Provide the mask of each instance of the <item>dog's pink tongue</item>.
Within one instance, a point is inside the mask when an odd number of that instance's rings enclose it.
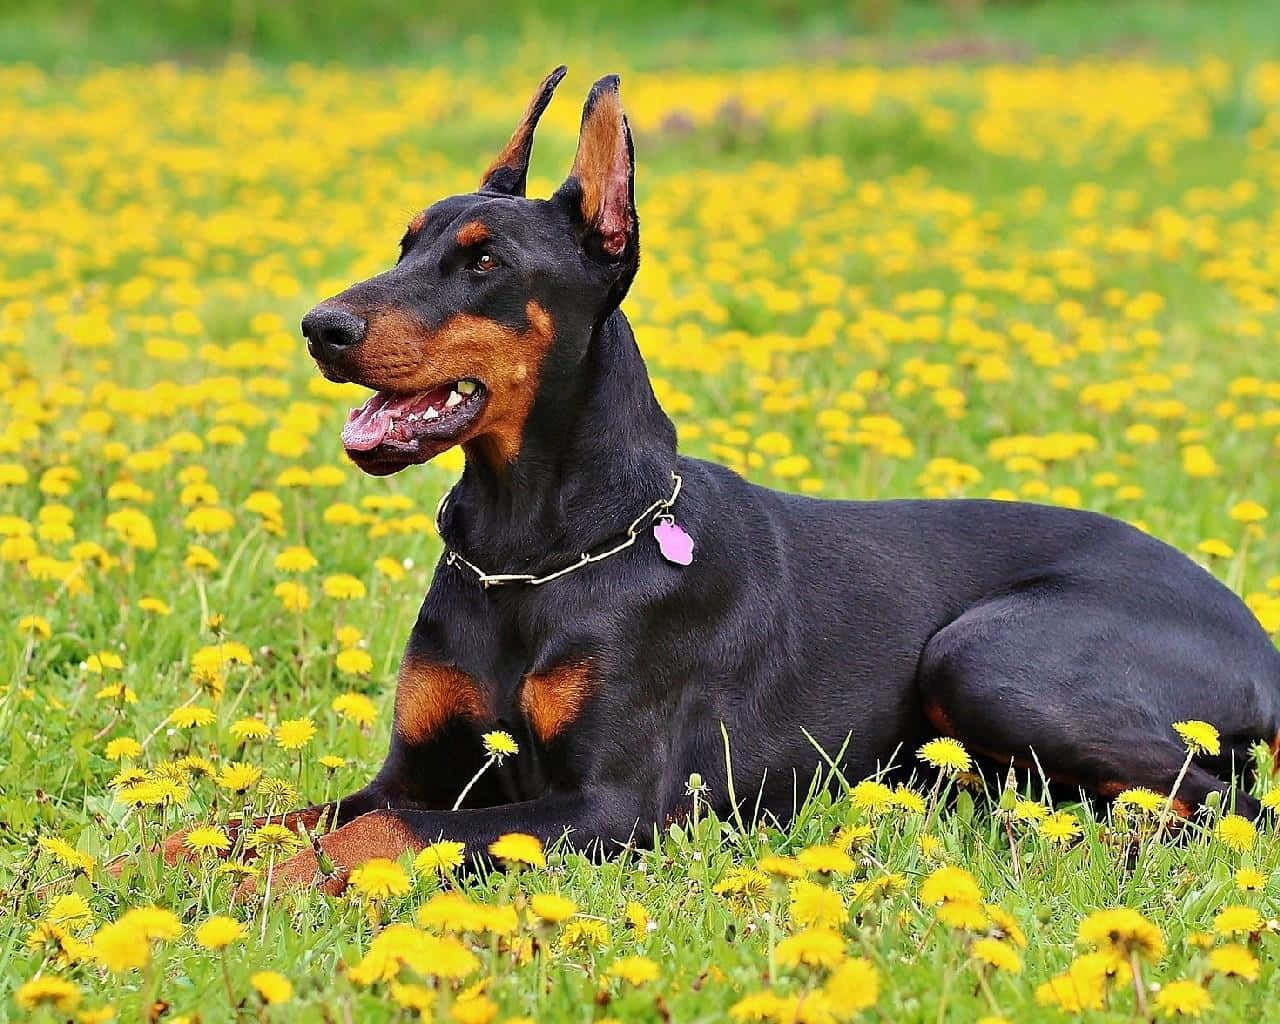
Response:
[[[380,396],[375,394],[362,406],[351,411],[342,431],[342,443],[347,450],[369,451],[383,443],[391,429],[392,418],[378,400]]]

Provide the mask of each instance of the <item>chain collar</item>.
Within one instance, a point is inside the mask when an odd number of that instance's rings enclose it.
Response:
[[[445,544],[445,560],[448,565],[458,565],[470,571],[484,588],[517,583],[539,586],[572,573],[590,564],[601,561],[621,552],[634,544],[642,527],[648,522],[656,519],[671,518],[669,514],[681,491],[682,477],[672,470],[673,489],[669,497],[658,499],[641,513],[628,527],[624,538],[610,548],[592,553],[582,553],[577,561],[546,575],[487,573]],[[451,494],[452,489],[442,496],[436,510],[435,523],[442,540],[441,519]]]

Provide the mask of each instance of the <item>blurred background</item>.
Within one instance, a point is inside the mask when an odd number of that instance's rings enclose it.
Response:
[[[63,0],[6,0],[0,7],[0,60],[33,60],[46,67],[79,68],[91,63],[169,60],[203,63],[237,53],[264,60],[465,67],[488,61],[505,62],[550,47],[570,59],[622,60],[639,71],[691,65],[731,68],[780,62],[885,62],[963,60],[1030,60],[1047,55],[1174,53],[1206,49],[1263,55],[1275,51],[1277,5],[1267,0],[849,0],[845,3],[709,0],[691,3],[657,0],[639,4],[586,3],[581,0],[495,0],[482,5],[386,0],[344,4],[275,0],[153,0]]]

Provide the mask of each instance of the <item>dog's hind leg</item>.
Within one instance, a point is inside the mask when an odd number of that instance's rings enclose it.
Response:
[[[1122,605],[1069,587],[1041,587],[1015,592],[974,607],[936,634],[922,653],[917,679],[925,716],[939,733],[955,737],[976,755],[1043,771],[1051,781],[1110,797],[1133,786],[1173,795],[1178,812],[1190,815],[1213,791],[1242,814],[1257,817],[1259,803],[1198,762],[1191,764],[1179,782],[1186,753],[1171,725],[1177,720],[1200,719],[1215,725],[1226,739],[1269,739],[1276,731],[1272,681],[1253,682],[1251,672],[1203,635],[1198,622],[1167,622],[1156,607],[1145,620],[1132,620]]]

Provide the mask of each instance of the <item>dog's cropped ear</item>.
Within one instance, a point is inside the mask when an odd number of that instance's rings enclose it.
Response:
[[[635,256],[638,231],[634,199],[634,153],[630,129],[620,101],[618,75],[609,75],[595,82],[584,107],[578,150],[569,176],[555,197],[579,217],[586,233],[585,242],[589,252],[613,262]]]
[[[518,196],[525,196],[528,168],[535,129],[540,118],[546,109],[556,88],[567,73],[567,68],[561,64],[544,79],[535,92],[520,122],[506,145],[483,175],[479,191]]]

